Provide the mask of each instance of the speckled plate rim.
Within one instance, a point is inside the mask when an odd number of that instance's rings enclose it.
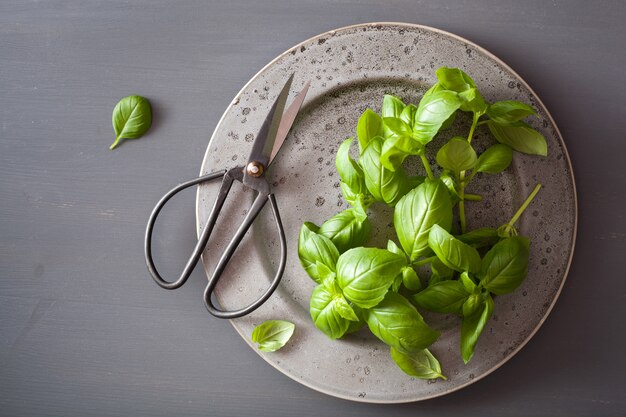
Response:
[[[572,188],[574,211],[573,226],[571,248],[567,263],[561,279],[561,283],[551,303],[536,326],[522,342],[508,355],[490,369],[466,383],[449,390],[414,400],[391,400],[387,401],[363,399],[345,396],[298,379],[266,359],[263,355],[259,356],[279,371],[293,380],[316,391],[338,398],[353,401],[369,403],[389,404],[406,403],[422,401],[450,394],[466,387],[486,377],[510,360],[530,341],[547,319],[560,295],[568,275],[575,250],[578,222],[578,206],[576,184],[572,164],[562,135],[550,112],[536,93],[517,72],[496,56],[484,48],[471,41],[450,32],[428,26],[418,24],[395,22],[371,22],[342,27],[319,34],[295,45],[276,57],[255,74],[239,91],[226,109],[216,126],[206,149],[200,171],[200,176],[206,171],[209,151],[219,129],[228,113],[233,109],[248,86],[281,59],[296,49],[320,38],[337,35],[339,33],[359,28],[376,27],[386,26],[421,30],[440,34],[470,45],[506,69],[519,80],[545,110],[547,117],[554,128],[563,150],[564,155],[569,171]],[[201,203],[200,188],[198,188],[196,199],[196,227],[198,238],[201,231],[200,218]],[[234,328],[248,345],[256,352],[254,346],[233,320],[229,320]],[[202,263],[208,278],[211,272],[206,269],[206,263]]]

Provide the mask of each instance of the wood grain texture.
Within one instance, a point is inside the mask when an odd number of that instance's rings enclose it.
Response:
[[[626,150],[626,85],[623,80],[626,9],[622,2],[544,1],[327,1],[203,1],[172,2],[158,1],[61,1],[0,3],[0,358],[0,416],[155,416],[159,415],[266,416],[370,415],[513,416],[623,416],[626,412],[626,358],[621,349],[626,344],[624,263],[626,223],[623,213],[626,184],[622,163]],[[574,165],[579,195],[580,217],[577,251],[563,294],[545,325],[519,354],[491,376],[455,394],[422,403],[393,406],[355,404],[318,394],[278,373],[248,348],[227,322],[209,318],[201,302],[204,276],[198,268],[187,287],[169,293],[152,284],[144,266],[142,242],[146,219],[155,201],[174,184],[197,174],[210,135],[230,99],[254,73],[281,52],[315,34],[338,27],[368,21],[403,21],[433,26],[459,34],[483,46],[512,66],[541,96],[562,131]],[[165,271],[174,274],[194,245],[194,195],[191,191],[168,209],[159,227],[158,251]],[[151,99],[155,123],[146,138],[127,142],[111,153],[111,110],[119,98],[136,92]]]

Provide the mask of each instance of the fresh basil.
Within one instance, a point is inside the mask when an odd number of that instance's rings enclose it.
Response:
[[[482,305],[483,301],[483,297],[479,294],[471,294],[464,303],[462,307],[462,313],[464,317],[470,316],[476,312]]]
[[[470,294],[474,294],[478,292],[479,288],[474,281],[470,276],[468,272],[462,272],[460,276],[460,281],[463,285],[466,291]]]
[[[152,120],[152,112],[150,103],[146,98],[135,95],[122,98],[114,108],[112,116],[112,122],[116,137],[116,139],[110,147],[111,150],[115,149],[119,144],[122,139],[134,139],[139,138],[145,134],[151,126]]]
[[[390,239],[387,243],[387,250],[393,253],[400,255],[405,255],[402,249],[398,247],[396,243],[391,240]]]
[[[488,108],[488,105],[482,96],[476,88],[472,88],[465,91],[459,93],[459,97],[465,101],[460,105],[460,110],[467,112],[473,112],[479,116],[485,114]]]
[[[388,345],[402,352],[415,352],[427,347],[438,339],[439,333],[428,326],[419,313],[408,300],[399,294],[392,292],[388,292],[384,299],[377,305],[364,311],[365,319],[369,328],[373,334]]]
[[[265,352],[273,352],[283,347],[289,340],[293,334],[296,326],[290,322],[282,320],[268,320],[255,327],[252,333],[251,338],[253,342],[258,343],[258,349]]]
[[[421,290],[422,285],[421,281],[419,277],[415,271],[411,266],[407,266],[402,269],[402,282],[405,287],[409,290],[413,292]]]
[[[413,104],[409,104],[403,109],[401,114],[400,114],[399,118],[410,127],[411,127],[411,129],[414,124],[417,111],[417,107]]]
[[[405,172],[401,169],[396,170],[395,172],[388,169],[381,163],[382,138],[378,137],[371,140],[371,141],[361,156],[359,161],[364,170],[365,184],[370,193],[376,201],[384,202],[386,205],[394,206],[397,202],[406,192],[407,178]]]
[[[427,179],[422,184],[415,188],[398,201],[394,211],[394,227],[401,245],[412,262],[429,251],[428,242],[428,236],[432,227],[437,224],[449,230],[452,223],[452,207],[446,186],[438,179],[431,180]]]
[[[406,263],[405,256],[396,254],[383,249],[362,247],[349,250],[341,255],[337,262],[337,281],[347,299],[362,308],[369,308],[374,306],[382,300],[395,279],[401,272]]]
[[[404,353],[391,347],[390,352],[391,356],[394,361],[402,371],[411,376],[421,379],[435,379],[439,378],[446,380],[447,378],[443,375],[440,363],[428,349],[421,350],[411,353]]]
[[[361,168],[350,156],[350,148],[354,138],[347,138],[338,148],[336,156],[336,168],[343,183],[347,185],[353,195],[366,192],[363,172]]]
[[[480,228],[460,235],[454,236],[459,240],[467,244],[478,248],[487,246],[491,246],[498,242],[499,238],[498,234],[497,229],[493,228]]]
[[[496,123],[503,125],[512,124],[536,113],[532,107],[524,103],[510,100],[508,101],[502,101],[496,102],[490,105],[487,110],[487,116]]]
[[[337,339],[343,336],[348,330],[351,321],[343,317],[340,311],[341,307],[338,306],[338,300],[341,299],[341,293],[334,291],[323,285],[317,285],[314,289],[311,295],[310,302],[310,314],[316,327],[331,339]]]
[[[370,221],[365,214],[354,208],[350,208],[337,214],[322,224],[319,229],[318,234],[326,237],[330,239],[340,253],[342,253],[353,247],[361,246],[368,238],[371,227]]]
[[[460,137],[453,137],[443,146],[439,150],[436,157],[437,162],[442,168],[447,169],[457,174],[463,171],[473,168],[477,161],[477,157],[476,153],[468,141]]]
[[[460,313],[464,303],[470,294],[466,290],[464,286],[460,281],[454,280],[446,280],[430,285],[423,290],[412,297],[414,302],[420,307],[426,310],[441,313]]]
[[[445,265],[435,256],[433,260],[432,260],[430,264],[431,270],[431,276],[429,280],[428,285],[433,285],[439,282],[452,279],[455,271],[449,268]]]
[[[357,135],[360,151],[361,154],[373,139],[383,135],[382,124],[382,120],[379,115],[370,109],[367,109],[360,118],[357,125]]]
[[[476,87],[474,81],[465,72],[458,68],[440,67],[442,68],[437,69],[436,73],[439,83],[443,89],[450,90],[457,92],[462,92]]]
[[[474,349],[480,335],[484,329],[494,310],[494,304],[493,299],[488,295],[483,305],[473,314],[463,318],[461,328],[461,356],[466,364],[470,361],[474,354]]]
[[[402,112],[406,106],[399,98],[392,95],[384,95],[383,100],[382,108],[381,110],[381,114],[383,118],[390,117],[399,118]]]
[[[497,144],[488,148],[479,156],[474,169],[479,172],[494,174],[504,171],[509,166],[512,161],[513,155],[512,149],[508,145],[502,144]]]
[[[410,155],[422,155],[425,151],[424,145],[408,136],[399,136],[393,135],[385,140],[382,145],[380,160],[384,167],[391,171],[395,171],[402,168],[401,166],[405,159]]]
[[[317,261],[323,264],[332,271],[335,271],[335,266],[339,257],[339,253],[337,249],[330,239],[315,232],[319,230],[317,226],[309,222],[305,222],[301,228],[298,243],[298,253],[301,264],[309,276],[320,285],[324,278],[317,267]]]
[[[509,124],[500,124],[490,119],[487,124],[491,132],[498,141],[509,146],[519,152],[534,155],[547,156],[547,144],[544,136],[524,122],[519,121]]]
[[[522,282],[526,276],[528,271],[529,249],[530,243],[528,239],[522,236],[514,236],[502,240],[492,247],[485,256],[482,262],[482,267],[480,275],[480,282],[482,286],[495,294],[500,295],[514,291]]]
[[[435,253],[439,259],[443,263],[448,267],[459,272],[467,271],[473,273],[479,272],[481,267],[481,260],[478,251],[474,248],[464,243],[457,239],[440,226],[436,224],[431,227],[428,239],[428,245]]]
[[[430,142],[438,132],[444,122],[463,104],[463,100],[458,95],[458,93],[447,90],[441,90],[424,97],[420,102],[415,115],[413,129],[413,137],[424,145]]]
[[[385,126],[391,131],[392,135],[410,137],[412,134],[412,130],[411,125],[406,122],[401,118],[390,117],[386,117],[382,119]]]

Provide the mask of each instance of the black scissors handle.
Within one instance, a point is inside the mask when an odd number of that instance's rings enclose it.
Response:
[[[184,285],[195,267],[207,245],[210,236],[234,180],[242,181],[243,177],[242,172],[244,167],[237,167],[232,169],[215,172],[183,183],[174,188],[161,198],[150,215],[145,236],[145,257],[148,269],[155,282],[164,289],[176,289]],[[217,266],[208,283],[204,294],[205,304],[209,312],[216,317],[229,319],[244,316],[255,310],[267,300],[277,287],[282,277],[286,263],[286,242],[285,235],[274,195],[269,192],[269,184],[263,184],[267,186],[262,187],[239,228],[219,260]],[[211,299],[211,295],[225,268],[245,234],[268,200],[270,201],[275,221],[278,229],[281,247],[281,252],[278,270],[268,289],[260,298],[245,308],[230,311],[217,309]],[[152,257],[152,235],[155,222],[163,207],[174,195],[187,188],[200,183],[216,179],[221,177],[223,179],[215,202],[199,239],[179,278],[174,281],[165,281],[157,270]]]

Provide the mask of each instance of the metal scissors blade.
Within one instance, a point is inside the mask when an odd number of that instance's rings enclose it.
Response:
[[[309,80],[297,95],[292,103],[284,113],[280,123],[274,145],[269,160],[269,164],[271,164],[282,146],[289,132],[305,98],[310,86],[310,82]]]

